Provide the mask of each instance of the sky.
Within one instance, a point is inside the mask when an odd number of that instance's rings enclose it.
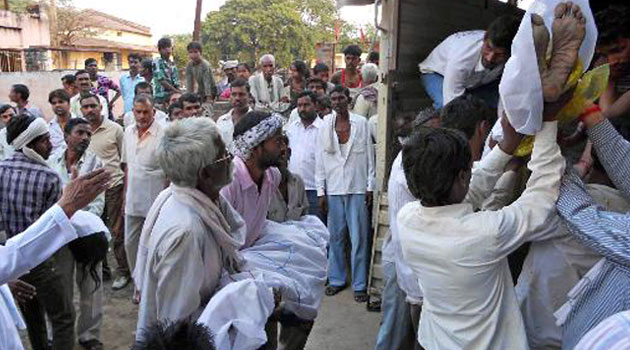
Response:
[[[166,34],[172,34],[193,33],[196,0],[144,0],[140,1],[128,0],[74,0],[74,4],[80,8],[89,8],[97,10],[128,20],[151,27],[153,35],[155,40]],[[342,20],[358,25],[374,23],[374,5],[366,6],[347,6],[342,8],[340,12]],[[203,0],[202,19],[211,11],[216,11],[227,0]],[[534,0],[524,0],[520,6],[527,7]]]
[[[193,33],[196,0],[145,0],[141,1],[127,0],[74,0],[75,6],[79,8],[89,8],[97,10],[128,20],[151,27],[153,35],[156,40],[166,34]],[[374,21],[373,6],[354,6],[342,8],[341,13],[342,19],[351,23],[360,24],[368,24]],[[202,19],[211,11],[216,11],[227,0],[203,0]]]

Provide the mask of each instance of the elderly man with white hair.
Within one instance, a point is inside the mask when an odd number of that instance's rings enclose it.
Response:
[[[158,149],[158,159],[161,167],[171,182],[170,187],[163,191],[154,202],[146,219],[141,238],[135,276],[137,284],[141,291],[141,298],[136,339],[141,340],[145,338],[147,328],[159,321],[173,322],[191,317],[198,317],[214,293],[224,270],[230,273],[236,272],[240,264],[238,252],[244,241],[245,225],[241,218],[219,193],[220,189],[232,181],[232,157],[227,151],[215,123],[208,118],[191,118],[177,121],[166,128]]]
[[[259,61],[259,72],[249,78],[249,84],[251,89],[251,93],[255,101],[255,109],[257,110],[270,111],[272,104],[283,102],[284,103],[290,103],[289,99],[284,90],[284,85],[281,78],[274,75],[275,71],[275,59],[273,55],[269,54],[264,54]]]
[[[359,92],[354,106],[353,113],[368,118],[368,119],[377,114],[378,84],[379,67],[372,63],[369,63],[364,65],[361,71],[364,87]]]

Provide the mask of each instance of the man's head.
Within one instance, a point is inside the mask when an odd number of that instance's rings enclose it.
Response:
[[[402,161],[406,179],[410,190],[414,197],[422,201],[423,205],[428,207],[441,206],[461,203],[467,192],[471,176],[472,158],[469,145],[464,136],[456,130],[443,128],[418,128],[403,145]]]
[[[170,38],[164,37],[158,40],[158,50],[160,54],[161,57],[166,60],[170,60],[170,59],[172,52],[172,42]]]
[[[169,120],[171,121],[175,121],[181,119],[182,119],[181,112],[182,114],[182,106],[180,102],[179,101],[175,101],[169,105],[168,110]]]
[[[152,59],[148,58],[141,60],[140,67],[139,75],[142,77],[147,81],[151,81],[149,80],[152,79],[153,71],[153,63]]]
[[[511,50],[512,42],[520,24],[520,21],[517,17],[509,15],[504,15],[494,20],[487,29],[484,39],[482,49],[482,64],[487,70],[503,64],[508,60],[511,54]]]
[[[27,102],[30,95],[30,92],[27,86],[23,84],[14,84],[11,88],[9,95],[9,98],[12,102],[20,104]]]
[[[325,95],[322,95],[317,98],[316,106],[316,110],[318,115],[323,118],[323,117],[332,113],[332,104],[329,96]]]
[[[372,63],[378,66],[379,65],[380,57],[379,52],[374,52],[373,50],[368,56],[367,61],[368,63]]]
[[[330,75],[329,67],[324,63],[318,63],[314,66],[313,71],[313,77],[318,78],[327,83],[329,79],[329,73]]]
[[[241,79],[248,80],[251,75],[251,69],[247,63],[240,63],[237,65],[236,72],[236,77]]]
[[[228,80],[228,82],[232,82],[236,77],[236,74],[238,65],[238,61],[234,60],[227,60],[223,65],[223,70]]]
[[[273,55],[269,54],[265,54],[260,58],[259,62],[260,68],[265,79],[269,81],[272,77],[275,72],[275,59]]]
[[[240,111],[246,111],[249,107],[249,101],[250,87],[247,81],[238,77],[237,79],[232,82],[231,85],[230,103],[233,108]]]
[[[57,89],[50,92],[48,99],[53,111],[56,116],[65,117],[70,115],[70,97],[67,92],[63,89]]]
[[[8,104],[5,104],[0,106],[0,123],[2,123],[2,127],[5,127],[17,113],[16,109],[12,106]]]
[[[101,113],[103,106],[101,106],[98,96],[91,93],[82,93],[79,100],[80,101],[81,111],[85,119],[92,124],[98,125],[103,121]]]
[[[315,107],[317,100],[317,96],[314,92],[306,90],[298,95],[297,102],[297,107],[300,118],[304,121],[311,122],[317,117],[317,113]]]
[[[395,113],[393,120],[393,133],[395,137],[401,138],[405,138],[409,137],[416,128],[424,124],[421,120],[424,119],[428,120],[433,117],[438,117],[438,113],[432,108],[428,108],[423,110],[417,114],[411,111],[399,112]]]
[[[153,96],[153,90],[152,86],[149,82],[143,81],[145,82],[139,82],[134,88],[134,95],[136,96],[140,94],[145,94],[151,96]]]
[[[136,124],[136,127],[140,130],[146,130],[151,126],[154,120],[155,111],[152,96],[145,94],[139,94],[135,96],[133,106],[133,112]]]
[[[67,123],[64,129],[64,137],[67,147],[72,150],[80,154],[82,154],[86,151],[89,146],[91,139],[92,134],[92,130],[89,123],[85,119],[79,118],[71,118]]]
[[[75,73],[75,76],[78,88],[79,88],[79,92],[83,94],[84,93],[90,92],[91,88],[92,88],[92,84],[89,73],[85,70],[80,70]]]
[[[289,70],[291,75],[292,79],[296,80],[300,80],[302,81],[306,79],[310,76],[310,73],[308,68],[304,61],[299,60],[295,60],[291,65]]]
[[[77,90],[76,82],[76,78],[75,75],[71,74],[65,74],[61,79],[64,90],[66,90],[67,93],[72,96],[76,94]]]
[[[52,151],[52,146],[48,129],[48,125],[43,119],[35,117],[29,114],[21,114],[11,119],[7,126],[7,142],[17,150],[21,150],[26,153],[25,147],[33,151],[45,160],[48,159]]]
[[[327,86],[327,85],[324,81],[319,78],[310,78],[308,81],[307,85],[307,89],[313,92],[318,96],[322,96],[326,94]]]
[[[379,69],[377,65],[372,63],[368,63],[363,66],[361,71],[363,83],[365,85],[369,85],[377,82],[378,81],[379,73]]]
[[[348,108],[350,101],[350,93],[348,89],[338,84],[330,93],[330,97],[332,108],[337,114],[344,113],[348,112]]]
[[[182,95],[182,93],[177,91],[173,91],[168,94],[167,97],[166,101],[167,101],[169,107],[172,103],[178,102]]]
[[[146,336],[144,340],[136,343],[131,350],[215,350],[214,340],[210,329],[206,326],[200,323],[194,323],[190,321],[180,321],[172,324],[159,323],[154,325],[145,330]]]
[[[288,165],[291,155],[291,150],[289,147],[289,140],[286,134],[282,133],[279,139],[281,144],[280,149],[281,147],[280,156],[278,162],[278,168],[283,174],[288,170]]]
[[[230,183],[233,175],[231,158],[226,149],[215,123],[210,118],[192,118],[175,121],[165,128],[163,137],[158,148],[158,160],[161,167],[170,181],[179,186],[193,188],[211,188],[218,192],[223,187]]]
[[[137,74],[140,70],[142,60],[142,56],[136,53],[130,53],[128,57],[129,70],[133,75]]]
[[[188,57],[192,62],[197,63],[201,62],[202,58],[202,47],[200,43],[195,41],[191,41],[187,46]]]
[[[440,115],[441,125],[446,128],[456,129],[464,133],[469,142],[470,147],[473,156],[473,160],[479,160],[483,151],[484,144],[489,132],[497,119],[496,111],[491,109],[481,100],[471,95],[467,94],[459,97],[451,101],[440,110]]]
[[[613,79],[630,75],[630,6],[626,5],[609,5],[606,9],[601,11],[596,14],[596,21],[599,33],[597,48],[598,53],[607,57],[607,61],[611,66],[611,76]]]
[[[185,92],[179,99],[180,104],[181,102],[182,108],[182,118],[186,118],[195,117],[201,116],[202,111],[201,104],[201,99],[198,94],[190,92]]]
[[[98,63],[96,59],[92,58],[89,58],[85,60],[84,65],[85,70],[87,71],[92,78],[95,78],[98,72]]]
[[[357,69],[361,61],[361,56],[362,52],[361,48],[357,45],[348,45],[343,51],[346,67],[348,69]]]
[[[262,170],[266,169],[273,166],[278,166],[278,161],[282,148],[281,140],[283,120],[281,116],[259,111],[250,111],[234,126],[234,140],[231,145],[233,154],[239,157],[245,161],[249,161]]]

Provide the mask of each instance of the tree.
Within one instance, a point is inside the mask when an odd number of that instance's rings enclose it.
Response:
[[[188,53],[186,48],[188,44],[192,41],[192,34],[179,34],[177,35],[171,35],[167,36],[173,41],[173,52],[172,50],[173,59],[177,67],[180,71],[184,71],[189,59],[188,58]]]
[[[287,67],[293,59],[299,58],[304,59],[312,56],[316,41],[333,41],[335,19],[338,13],[332,0],[228,0],[218,11],[209,13],[202,27],[202,42],[205,48],[206,56],[215,62],[219,60],[236,59],[249,62],[256,62],[259,56],[267,52],[273,53],[279,66]]]

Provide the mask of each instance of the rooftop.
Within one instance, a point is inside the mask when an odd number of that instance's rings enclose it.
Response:
[[[86,9],[81,12],[90,18],[90,22],[94,23],[94,27],[135,33],[137,34],[151,36],[151,28],[147,26],[142,25],[111,15],[92,9]]]

